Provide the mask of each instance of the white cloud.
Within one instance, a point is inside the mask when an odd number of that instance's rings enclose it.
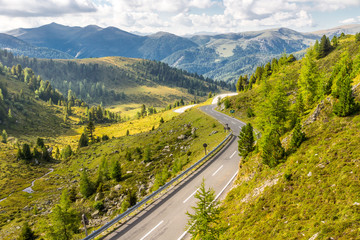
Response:
[[[64,0],[60,1],[52,0],[2,0],[1,2],[0,15],[11,17],[37,17],[56,16],[60,16],[66,14],[76,13],[83,12],[95,12],[96,9],[93,3],[88,0]]]
[[[349,7],[360,6],[360,0],[229,0],[60,0],[0,0],[1,4],[0,13],[0,21],[7,24],[0,25],[0,32],[20,27],[34,27],[54,22],[71,26],[83,26],[94,24],[103,27],[114,26],[127,31],[149,32],[166,31],[178,34],[185,34],[197,32],[236,32],[274,27],[282,27],[299,28],[310,27],[314,25],[313,15],[314,11],[334,11]],[[347,23],[357,21],[356,17],[349,16],[342,22]]]
[[[357,17],[345,19],[345,20],[340,21],[341,24],[350,24],[359,23],[360,21],[360,16],[357,16]]]

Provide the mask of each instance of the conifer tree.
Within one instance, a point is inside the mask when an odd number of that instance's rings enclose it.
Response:
[[[22,228],[22,230],[18,239],[19,240],[35,240],[36,238],[35,234],[34,233],[28,224],[28,222],[25,222]]]
[[[73,153],[70,145],[68,145],[64,147],[61,151],[61,156],[63,160],[65,160],[71,156],[72,154]]]
[[[80,193],[86,198],[90,197],[94,192],[94,188],[93,184],[88,177],[86,170],[83,170],[81,175],[80,182]]]
[[[263,138],[262,150],[262,154],[261,155],[263,159],[263,163],[267,165],[271,168],[273,168],[277,166],[285,156],[285,151],[281,144],[280,139],[280,134],[279,134],[277,129],[273,128],[269,129]]]
[[[237,82],[236,86],[237,92],[241,92],[241,91],[245,90],[247,83],[247,75],[243,76],[245,77],[241,76],[240,76]]]
[[[323,35],[323,37],[321,39],[319,46],[319,50],[318,54],[319,53],[318,57],[321,58],[325,57],[330,51],[331,50],[331,46],[330,41],[328,37],[325,36],[327,35]]]
[[[242,127],[240,133],[238,137],[239,138],[238,142],[238,146],[239,156],[245,158],[249,155],[248,154],[254,150],[254,145],[255,141],[253,132],[253,128],[251,124],[252,123],[249,123]]]
[[[341,57],[334,67],[329,81],[329,85],[331,85],[331,92],[334,97],[339,98],[341,89],[342,87],[343,81],[347,76],[351,76],[353,63],[351,59],[350,55],[348,51],[345,51],[345,52],[341,54]]]
[[[92,143],[94,140],[94,136],[93,134],[95,130],[95,126],[93,122],[94,121],[89,121],[88,126],[87,124],[86,131],[88,132],[86,132],[88,136]]]
[[[355,111],[356,107],[354,97],[352,94],[352,89],[350,76],[346,76],[340,80],[340,84],[339,99],[337,103],[335,104],[334,109],[334,113],[339,116],[344,117],[349,115]]]
[[[115,160],[112,165],[112,167],[110,171],[111,178],[118,182],[122,181],[121,180],[121,175],[122,177],[121,171],[121,167],[119,161]]]
[[[333,47],[336,48],[338,45],[338,39],[336,35],[332,38],[331,42]]]
[[[79,140],[78,146],[79,148],[83,147],[88,146],[89,140],[86,134],[87,133],[82,133],[82,134]]]
[[[263,95],[264,100],[259,107],[259,120],[262,127],[264,129],[270,126],[278,126],[278,128],[284,128],[286,122],[288,117],[289,105],[286,94],[285,90],[281,82],[278,82],[271,91],[271,85],[266,80],[263,85],[263,91],[264,97]]]
[[[360,32],[359,32],[355,34],[355,42],[360,42]]]
[[[32,158],[31,149],[30,151],[30,146],[26,143],[24,143],[22,147],[22,155],[25,160],[30,161]]]
[[[290,142],[290,148],[294,149],[298,148],[305,139],[305,134],[302,130],[300,119],[298,118],[296,122],[292,137],[292,138]]]
[[[48,228],[47,238],[55,240],[68,240],[73,239],[73,235],[78,231],[80,224],[80,219],[79,215],[70,205],[70,200],[68,190],[64,189],[60,198],[60,203],[55,206],[52,210],[50,217],[50,225]]]
[[[2,142],[6,144],[7,142],[7,140],[8,136],[6,131],[5,128],[2,132]]]
[[[208,240],[213,239],[217,239],[219,233],[214,226],[219,220],[220,211],[218,203],[215,199],[215,193],[213,189],[206,190],[205,184],[205,180],[203,179],[198,191],[196,192],[195,197],[198,201],[197,200],[196,206],[192,207],[194,213],[192,214],[188,212],[186,213],[189,218],[187,225],[189,228],[189,233],[192,234],[193,238],[198,239]]]
[[[315,52],[313,48],[310,48],[305,56],[302,60],[302,64],[301,68],[300,75],[298,82],[299,89],[304,101],[306,108],[310,108],[317,99],[318,95],[318,89],[319,73],[317,65],[315,61]]]

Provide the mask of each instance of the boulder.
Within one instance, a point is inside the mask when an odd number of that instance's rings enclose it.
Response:
[[[119,184],[118,183],[115,187],[114,185],[114,190],[117,191],[118,191],[123,187]]]
[[[186,139],[186,136],[182,134],[183,135],[178,136],[177,138],[178,140],[182,140]]]

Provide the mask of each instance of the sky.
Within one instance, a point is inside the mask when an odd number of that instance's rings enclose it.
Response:
[[[97,25],[101,27],[113,26],[129,32],[148,34],[163,31],[181,35],[200,33],[219,33],[240,32],[282,27],[290,28],[298,31],[305,32],[331,28],[347,24],[360,23],[360,0],[232,0],[59,0],[0,0],[0,33],[17,28],[31,28],[55,22],[59,24],[70,26],[78,26]]]

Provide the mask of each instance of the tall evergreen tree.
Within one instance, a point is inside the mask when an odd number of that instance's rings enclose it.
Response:
[[[327,35],[323,35],[323,37],[321,39],[319,46],[319,52],[318,57],[321,58],[325,57],[331,50],[331,46],[330,41],[328,37],[325,36]]]
[[[237,92],[241,92],[241,91],[245,90],[245,89],[247,85],[247,75],[243,76],[241,75],[238,80],[236,84],[236,86]]]
[[[289,105],[289,101],[287,100],[287,96],[284,88],[282,83],[278,82],[272,90],[270,85],[266,80],[263,85],[263,99],[264,99],[262,103],[259,107],[258,113],[260,123],[263,129],[264,129],[270,126],[277,126],[277,128],[284,128],[286,122],[288,117]]]
[[[310,48],[305,56],[302,60],[302,64],[301,68],[300,75],[298,82],[299,89],[304,101],[306,108],[310,108],[317,99],[318,95],[318,90],[319,74],[318,67],[315,61],[315,52],[313,48]]]
[[[252,123],[249,123],[242,127],[240,133],[238,137],[239,138],[238,142],[238,146],[239,156],[245,158],[249,155],[248,154],[254,150],[254,145],[255,141],[253,132],[253,128],[251,124]]]
[[[87,133],[82,133],[82,134],[79,140],[78,146],[79,148],[83,147],[88,146],[89,140],[86,134]]]
[[[50,215],[50,222],[49,231],[47,237],[54,240],[68,240],[73,239],[73,235],[78,232],[80,225],[80,218],[78,213],[70,206],[70,202],[68,190],[64,189],[62,193],[59,204],[58,204],[52,209],[52,213]]]
[[[30,146],[26,143],[24,143],[22,147],[22,154],[24,159],[28,161],[30,161],[32,158],[31,149],[30,151]]]
[[[80,182],[80,193],[86,198],[90,197],[94,192],[94,188],[93,184],[89,178],[86,171],[87,170],[83,170],[81,175]]]
[[[345,52],[341,54],[340,59],[336,64],[334,68],[330,77],[329,84],[329,85],[332,85],[327,88],[331,88],[331,92],[334,97],[339,98],[342,87],[343,81],[347,76],[351,76],[352,72],[353,61],[352,60],[348,51],[345,51]]]
[[[34,233],[28,224],[28,222],[25,222],[23,226],[22,230],[18,239],[19,240],[35,240],[36,238],[35,234]]]
[[[263,159],[263,163],[267,165],[271,168],[273,168],[277,166],[285,156],[285,151],[281,144],[280,139],[280,134],[279,134],[277,129],[273,128],[272,128],[267,131],[262,141],[262,153],[261,155]]]
[[[122,177],[121,171],[121,167],[119,161],[115,160],[112,164],[112,166],[110,172],[111,178],[118,182],[122,181],[121,180],[121,175]]]
[[[91,141],[92,143],[94,140],[94,136],[93,134],[95,130],[95,126],[93,122],[94,121],[89,121],[89,122],[86,128],[87,134],[89,138]]]
[[[294,149],[298,148],[305,139],[305,134],[302,130],[300,119],[298,118],[296,122],[292,137],[290,143],[290,148]]]
[[[336,35],[334,35],[331,41],[333,47],[336,48],[338,45],[338,39]]]
[[[220,211],[218,203],[215,199],[215,193],[213,189],[206,190],[204,178],[197,192],[196,191],[195,197],[198,201],[197,200],[196,206],[192,207],[194,213],[192,214],[188,212],[186,213],[189,218],[187,225],[189,228],[189,233],[193,235],[193,239],[197,239],[208,240],[217,239],[219,233],[214,226],[219,220]]]
[[[360,42],[360,32],[359,32],[355,34],[355,42]]]
[[[354,112],[356,108],[354,97],[352,94],[352,89],[350,76],[347,76],[340,80],[340,87],[339,98],[338,102],[334,105],[334,111],[336,115],[343,117],[347,116]]]
[[[2,142],[6,144],[7,142],[7,140],[8,136],[6,131],[5,128],[2,132]]]

